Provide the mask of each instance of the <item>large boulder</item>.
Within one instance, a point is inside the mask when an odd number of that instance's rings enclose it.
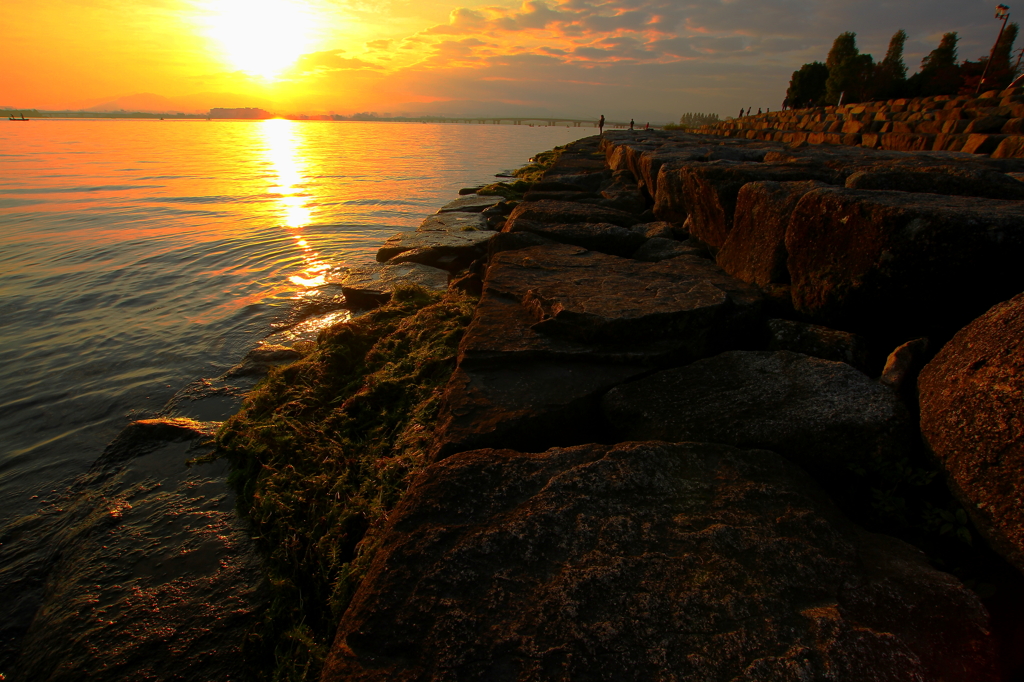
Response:
[[[910,443],[909,416],[896,394],[847,364],[785,351],[730,351],[683,367],[666,370],[611,390],[603,401],[603,409],[616,434],[623,440],[697,441],[723,443],[736,446],[770,449],[788,457],[818,475],[833,478],[846,474],[846,465],[898,453]]]
[[[783,319],[770,319],[767,323],[769,334],[768,349],[793,351],[821,359],[844,362],[862,371],[866,371],[868,362],[868,347],[865,339],[855,334],[818,325]]]
[[[973,196],[999,199],[1024,200],[1024,185],[1003,173],[990,169],[964,168],[953,165],[936,167],[912,167],[890,166],[855,172],[847,177],[845,185],[849,189],[872,190],[894,190],[908,192],[919,192],[963,196]]]
[[[459,232],[488,230],[488,218],[481,213],[448,212],[428,216],[417,229],[418,232]]]
[[[465,212],[478,213],[494,205],[504,201],[504,197],[499,195],[484,195],[470,194],[449,202],[437,210],[439,214],[451,212]]]
[[[828,325],[858,331],[881,333],[901,340],[953,331],[971,320],[994,303],[1024,290],[1024,202],[889,191],[865,191],[835,188],[813,190],[802,197],[792,215],[785,239],[795,309]]]
[[[341,622],[322,677],[323,682],[394,680],[745,680],[749,682],[831,680],[986,682],[997,679],[987,616],[977,597],[952,577],[930,567],[922,554],[898,540],[863,532],[844,519],[804,474],[774,453],[698,443],[639,443],[581,446],[532,454],[503,450],[469,451],[430,466],[416,481],[380,537],[381,546]]]
[[[690,165],[682,171],[684,199],[688,209],[691,235],[705,243],[716,252],[724,246],[732,228],[740,189],[749,182],[770,181],[784,182],[814,180],[833,181],[836,173],[827,169],[810,166],[775,166],[759,163],[720,161],[699,165]]]
[[[922,371],[918,379],[922,436],[947,473],[950,486],[990,544],[1020,570],[1024,571],[1024,469],[1024,306],[1024,293],[994,307],[959,332]]]
[[[785,236],[791,215],[798,202],[808,191],[828,185],[817,181],[775,182],[762,181],[748,183],[741,188],[737,196],[734,224],[716,258],[719,265],[729,274],[743,281],[764,285],[789,282],[789,274],[786,266],[787,256],[785,245]]]

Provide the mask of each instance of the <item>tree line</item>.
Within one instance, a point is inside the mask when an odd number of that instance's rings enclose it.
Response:
[[[1014,78],[1018,66],[1012,62],[1013,45],[1019,31],[1017,23],[1011,23],[1003,31],[991,54],[991,66],[989,55],[974,61],[966,60],[958,63],[958,34],[954,32],[945,33],[938,46],[923,59],[920,71],[908,77],[903,55],[907,34],[902,28],[892,36],[884,59],[876,64],[870,54],[860,54],[856,44],[856,33],[844,32],[836,38],[825,62],[814,62],[804,65],[793,73],[786,96],[788,106],[795,108],[818,105],[860,102],[941,95],[974,95],[985,73],[984,91],[1004,89]]]

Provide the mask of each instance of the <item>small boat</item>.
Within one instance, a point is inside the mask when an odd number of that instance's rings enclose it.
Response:
[[[9,117],[9,120],[14,121],[26,121],[31,120],[25,118],[23,113],[21,113],[19,118],[12,116]]]

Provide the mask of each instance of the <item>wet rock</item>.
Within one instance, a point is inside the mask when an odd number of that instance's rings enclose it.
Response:
[[[589,223],[559,224],[541,223],[521,218],[514,218],[507,221],[504,231],[511,232],[529,232],[560,243],[568,244],[623,257],[629,257],[647,240],[645,236],[627,228],[608,223]]]
[[[716,258],[719,265],[729,274],[743,281],[764,285],[789,282],[785,236],[792,213],[800,199],[808,192],[828,185],[815,181],[791,182],[762,182],[750,182],[741,188],[737,196],[734,224]]]
[[[376,258],[377,262],[409,262],[456,271],[463,268],[480,257],[486,252],[487,242],[494,236],[495,232],[485,231],[436,232],[405,232],[397,234],[388,239],[378,251]],[[396,261],[394,260],[401,255],[412,251],[416,251]]]
[[[543,200],[534,202],[522,202],[509,216],[510,221],[521,219],[533,222],[557,224],[582,223],[609,223],[625,227],[629,227],[639,222],[637,218],[625,212],[610,208],[593,205],[568,202]]]
[[[695,256],[703,256],[705,252],[703,248],[694,246],[674,239],[668,238],[655,237],[647,240],[643,245],[632,254],[633,259],[645,262],[658,262],[684,255]]]
[[[950,487],[967,510],[979,531],[999,553],[1024,573],[1024,506],[1020,503],[1024,490],[1024,423],[1021,418],[1024,401],[1024,293],[995,306],[955,335],[924,368],[918,379],[922,436],[947,473]]]
[[[953,166],[931,168],[886,168],[853,173],[846,180],[846,187],[850,189],[873,190],[894,190],[908,192],[921,192],[961,196],[972,196],[1014,200],[1024,199],[1024,186],[1003,173],[989,169],[962,168]]]
[[[830,170],[811,167],[789,166],[774,166],[763,164],[723,162],[687,167],[682,173],[684,197],[687,206],[690,222],[690,234],[710,246],[714,253],[723,247],[732,228],[738,194],[741,188],[749,182],[770,181],[785,182],[815,180],[826,181],[834,179],[834,173]]]
[[[441,292],[448,288],[448,272],[442,269],[414,263],[390,264],[352,268],[340,282],[345,298],[350,308],[375,308],[388,302],[397,286],[404,284],[416,284],[429,290]]]
[[[902,344],[893,351],[888,357],[879,380],[881,384],[886,385],[896,391],[900,391],[910,383],[912,383],[923,366],[929,343],[927,338],[919,338]]]
[[[898,540],[862,532],[842,517],[805,475],[776,454],[705,444],[626,443],[617,445],[587,445],[532,454],[503,450],[474,450],[432,465],[420,476],[392,517],[372,566],[341,621],[322,679],[332,681],[476,679],[529,680],[932,680],[989,682],[997,679],[986,614],[977,597],[954,578],[931,568],[921,553]]]
[[[488,219],[483,213],[452,212],[437,214],[427,217],[417,229],[418,232],[458,232],[488,229]]]
[[[792,216],[786,239],[794,307],[799,311],[829,325],[861,332],[877,333],[899,341],[958,328],[997,301],[1024,290],[1024,269],[1018,267],[1024,255],[1024,203],[989,199],[900,192],[836,189],[817,189],[803,196]]]
[[[788,457],[815,474],[830,479],[844,476],[846,464],[899,453],[909,440],[909,417],[896,395],[847,364],[819,359],[787,351],[731,351],[678,368],[662,371],[638,381],[612,389],[602,403],[607,418],[622,439],[714,442],[737,446],[770,449]]]
[[[767,322],[769,333],[769,350],[782,350],[796,352],[822,359],[846,363],[862,371],[866,369],[868,356],[867,345],[864,339],[858,335],[817,325],[783,319],[772,319]]]
[[[438,209],[438,213],[457,212],[480,212],[489,207],[504,201],[504,197],[497,195],[481,195],[471,194],[450,202]]]

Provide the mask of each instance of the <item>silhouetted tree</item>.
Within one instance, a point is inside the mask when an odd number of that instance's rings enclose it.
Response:
[[[800,108],[825,101],[826,85],[829,75],[828,67],[824,63],[818,62],[805,64],[797,71],[793,72],[786,96],[789,105],[794,108]]]
[[[922,61],[921,70],[906,81],[909,96],[954,95],[958,93],[963,82],[963,78],[957,62],[957,49],[958,35],[955,31],[944,34],[938,47],[927,55]]]
[[[870,98],[871,78],[873,74],[873,60],[870,54],[860,54],[855,42],[856,34],[852,32],[845,32],[836,38],[826,60],[829,75],[826,84],[825,101],[831,104],[838,104],[841,98],[844,103],[858,102]]]
[[[1014,43],[1019,33],[1019,27],[1017,23],[1010,23],[1002,33],[992,51],[990,64],[982,86],[982,90],[1002,90],[1009,84],[1013,77],[1012,71],[1015,65],[1011,61]]]
[[[886,55],[882,62],[875,66],[873,89],[873,98],[883,100],[901,97],[905,91],[907,68],[903,58],[904,45],[908,37],[905,31],[900,29],[891,38]]]

